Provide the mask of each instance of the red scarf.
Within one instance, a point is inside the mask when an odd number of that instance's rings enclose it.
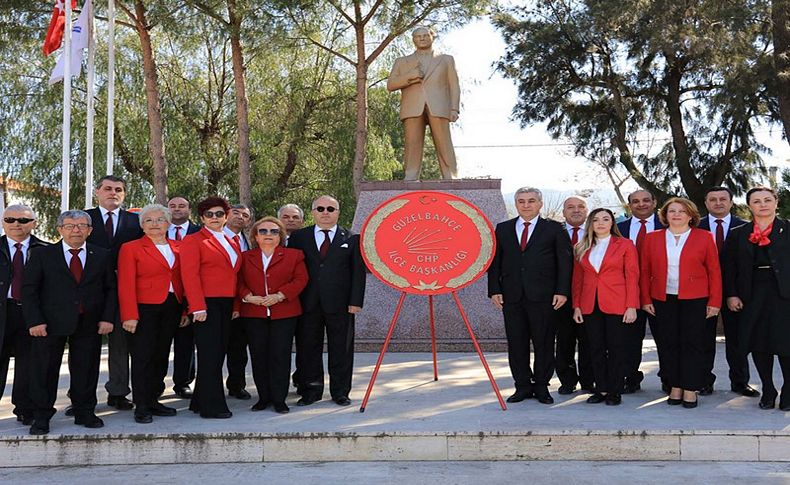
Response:
[[[749,237],[749,242],[756,244],[761,247],[770,244],[771,240],[767,237],[772,232],[773,222],[767,226],[765,230],[761,231],[756,223],[753,226],[753,230]]]

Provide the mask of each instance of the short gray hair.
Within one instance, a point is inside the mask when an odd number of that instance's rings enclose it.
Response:
[[[22,204],[12,204],[5,208],[4,213],[7,211],[24,212],[28,212],[32,213],[34,219],[37,219],[37,215],[34,210],[30,207],[26,205]]]
[[[522,187],[518,189],[517,189],[514,195],[514,200],[517,200],[519,195],[521,194],[528,193],[535,193],[538,197],[538,198],[541,202],[543,199],[542,193],[539,189],[532,187]]]
[[[85,219],[89,227],[92,226],[92,220],[90,215],[86,212],[82,210],[68,210],[61,213],[58,217],[56,223],[57,227],[62,227],[64,223],[65,219]]]
[[[315,209],[317,201],[322,198],[327,198],[333,200],[337,205],[338,211],[340,208],[340,204],[338,200],[333,196],[328,194],[324,194],[319,196],[314,199],[313,200],[311,204],[311,209]]]
[[[148,213],[158,211],[162,212],[164,216],[168,223],[172,223],[172,219],[171,212],[168,208],[160,204],[148,204],[141,209],[138,215],[139,217],[139,223],[142,228],[144,220]]]
[[[278,209],[277,214],[277,218],[281,218],[283,211],[287,209],[294,209],[298,211],[300,215],[301,218],[304,219],[304,212],[297,204],[290,203],[286,204],[285,204]]]

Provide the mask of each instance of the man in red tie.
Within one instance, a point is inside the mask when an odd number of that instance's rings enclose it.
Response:
[[[509,365],[515,382],[515,393],[508,398],[508,402],[515,403],[534,397],[541,403],[551,405],[554,401],[547,388],[554,372],[555,358],[556,311],[566,304],[571,288],[572,256],[569,236],[562,224],[539,217],[543,205],[542,194],[537,188],[523,187],[515,192],[515,204],[519,217],[497,224],[496,230],[496,253],[488,271],[488,294],[495,306],[503,311],[508,348]],[[534,373],[530,361],[530,341],[534,349]]]
[[[720,259],[723,259],[724,247],[731,230],[748,222],[731,214],[733,193],[727,188],[722,186],[710,187],[706,192],[705,203],[708,215],[700,220],[699,228],[710,230],[716,241]],[[738,313],[731,312],[727,306],[722,304],[721,315],[725,336],[726,354],[729,370],[729,377],[732,391],[748,397],[758,397],[760,393],[747,384],[750,376],[747,355],[742,352],[738,343]],[[716,377],[712,372],[715,361],[716,341],[716,329],[718,322],[718,316],[708,320],[708,341],[707,364],[709,368],[709,380],[707,385],[700,390],[701,395],[711,394]]]
[[[557,334],[555,358],[556,362],[556,372],[561,384],[558,391],[562,395],[572,394],[576,389],[576,383],[580,384],[582,389],[591,393],[594,389],[594,382],[593,371],[588,348],[585,327],[573,321],[572,305],[568,304],[559,309],[557,313]],[[582,238],[585,230],[584,223],[587,217],[588,209],[585,199],[579,196],[570,196],[563,203],[563,216],[565,220],[565,228],[569,235],[573,247]],[[578,367],[575,357],[577,346],[578,341]]]
[[[70,394],[75,424],[91,428],[103,428],[103,421],[94,414],[97,401],[96,393],[99,371],[101,348],[101,336],[112,332],[118,307],[115,268],[111,251],[86,242],[92,230],[90,216],[84,211],[72,210],[61,213],[57,221],[57,230],[63,238],[58,243],[33,250],[25,267],[22,302],[23,312],[31,337],[30,380],[30,395],[33,405],[34,422],[30,429],[32,435],[49,434],[49,422],[55,411],[60,367],[66,343],[69,349]]]
[[[13,411],[19,421],[26,425],[33,424],[33,407],[29,394],[29,361],[31,340],[22,312],[22,289],[24,264],[31,249],[49,244],[31,234],[37,223],[37,217],[30,207],[23,205],[11,205],[4,211],[2,224],[5,235],[0,238],[0,287],[6,290],[6,299],[0,299],[0,400],[6,386],[10,357],[14,356],[14,371],[12,397]]]

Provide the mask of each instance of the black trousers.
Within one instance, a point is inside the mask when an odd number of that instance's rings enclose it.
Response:
[[[664,368],[663,361],[663,347],[661,339],[661,326],[656,324],[656,319],[643,310],[638,309],[636,321],[629,325],[627,331],[625,355],[625,379],[627,384],[634,385],[641,383],[645,375],[639,369],[641,364],[642,358],[643,341],[646,334],[646,328],[648,324],[656,345],[659,363],[659,370],[658,375],[664,383],[665,380],[661,370]]]
[[[6,324],[2,348],[0,348],[0,399],[2,398],[7,382],[7,378],[11,355],[15,359],[12,395],[11,399],[14,406],[14,414],[29,416],[33,414],[33,404],[30,398],[29,384],[31,336],[23,318],[21,307],[16,300],[8,299],[6,305]]]
[[[288,393],[291,364],[291,350],[296,327],[297,317],[277,319],[244,318],[244,322],[249,340],[253,377],[257,389],[259,402],[272,402],[278,404],[284,404]]]
[[[109,396],[127,396],[131,391],[129,386],[130,382],[130,355],[127,336],[128,334],[122,327],[119,314],[116,313],[113,331],[107,337],[108,341],[108,372],[109,378],[105,385],[105,388]]]
[[[624,364],[625,351],[630,324],[623,323],[623,315],[607,314],[601,311],[596,301],[594,311],[590,314],[584,316],[584,323],[580,326],[586,331],[595,379],[596,390],[603,393],[614,394],[621,394],[623,389],[625,369]]]
[[[774,354],[763,352],[752,352],[752,358],[761,380],[764,399],[769,399],[777,395],[777,391],[773,379],[773,374]],[[779,355],[778,358],[782,372],[783,380],[781,399],[780,403],[783,405],[790,402],[790,355],[784,356]]]
[[[226,350],[228,345],[233,307],[233,298],[227,297],[206,297],[207,313],[206,320],[202,322],[194,322],[194,332],[197,351],[197,368],[196,383],[189,409],[206,417],[212,417],[220,413],[229,412],[226,401],[223,385],[223,366]]]
[[[138,304],[139,319],[135,333],[131,333],[127,336],[131,355],[131,378],[133,399],[137,414],[146,414],[158,400],[161,388],[161,384],[167,373],[169,362],[169,353],[173,337],[180,322],[182,310],[182,306],[171,292],[163,304]]]
[[[191,322],[190,325],[178,328],[175,333],[174,338],[173,350],[174,354],[173,363],[173,388],[176,390],[189,386],[195,379],[195,359],[194,326]]]
[[[57,397],[60,368],[66,343],[70,346],[68,363],[70,378],[70,397],[75,417],[85,416],[94,412],[97,403],[96,392],[98,382],[101,346],[101,337],[98,333],[98,322],[86,320],[80,317],[77,328],[73,334],[66,336],[31,337],[30,380],[30,395],[34,408],[34,418],[38,421],[47,422],[55,412],[54,405]]]
[[[517,390],[541,392],[546,391],[550,380],[554,372],[555,363],[554,348],[556,330],[555,313],[550,302],[530,302],[523,298],[519,301],[512,303],[504,302],[503,311],[508,348],[508,358],[511,371]],[[534,373],[530,363],[530,341],[534,349]]]
[[[346,312],[334,313],[325,313],[319,309],[314,311],[304,313],[298,320],[296,328],[297,344],[297,352],[296,357],[298,373],[297,392],[306,399],[322,399],[324,386],[323,349],[324,333],[326,333],[328,356],[328,366],[330,394],[333,399],[348,397],[351,389],[354,357],[354,344],[355,324],[354,315]]]
[[[226,359],[226,363],[228,374],[226,381],[226,386],[229,391],[238,391],[246,388],[246,368],[248,361],[248,338],[245,325],[241,324],[231,325]]]
[[[723,302],[721,312],[725,337],[725,348],[726,358],[729,369],[729,378],[732,387],[747,385],[750,378],[750,371],[746,353],[742,350],[743,346],[739,340],[738,331],[738,327],[739,313],[731,312]],[[715,361],[715,344],[713,358]]]
[[[563,386],[573,387],[578,383],[584,388],[593,388],[594,379],[587,334],[582,326],[573,321],[573,311],[571,303],[568,302],[556,312],[557,322],[556,349],[555,353],[556,371],[557,376]],[[578,367],[576,363],[576,357],[577,341],[578,343]]]
[[[690,391],[697,391],[707,383],[708,368],[706,363],[707,339],[708,332],[706,314],[707,298],[693,299],[678,299],[676,295],[667,295],[667,301],[653,300],[658,325],[660,325],[664,348],[664,357],[662,374],[668,385]]]

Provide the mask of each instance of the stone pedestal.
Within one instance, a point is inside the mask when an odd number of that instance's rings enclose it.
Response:
[[[360,233],[364,222],[375,208],[385,201],[404,192],[425,190],[446,192],[464,198],[479,208],[494,226],[508,217],[501,193],[501,179],[467,179],[459,180],[366,182],[362,184],[352,227],[353,232]],[[385,284],[369,273],[367,280],[364,309],[356,316],[356,351],[380,351],[400,295],[397,290]],[[487,297],[487,281],[485,275],[475,283],[459,291],[459,296],[477,337],[485,351],[506,351],[506,346],[503,318],[500,310],[496,309]],[[407,295],[389,349],[402,352],[430,351],[430,330],[428,296]],[[473,349],[468,333],[452,296],[448,294],[433,297],[438,351],[469,351]]]

